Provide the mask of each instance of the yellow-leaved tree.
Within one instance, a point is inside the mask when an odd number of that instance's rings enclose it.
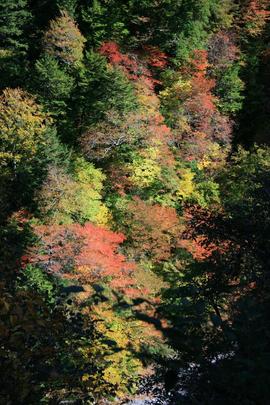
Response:
[[[47,177],[44,181],[42,187],[37,194],[38,205],[44,221],[50,224],[70,224],[74,222],[82,223],[89,221],[101,225],[106,225],[110,219],[109,211],[102,201],[102,193],[103,183],[105,176],[100,169],[95,168],[93,164],[89,163],[82,158],[76,157],[72,163],[72,173],[66,173],[64,169],[53,165],[49,167]]]
[[[29,164],[38,153],[45,141],[46,124],[50,121],[32,96],[20,89],[5,89],[0,97],[0,131],[1,135],[0,144],[0,166],[1,170],[8,170],[15,174],[19,169],[29,165]]]

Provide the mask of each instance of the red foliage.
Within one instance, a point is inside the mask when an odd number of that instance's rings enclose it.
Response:
[[[211,92],[215,85],[215,81],[211,79],[206,78],[203,72],[199,72],[193,77],[192,82],[192,94],[190,98],[186,101],[185,106],[187,110],[192,117],[190,121],[192,128],[196,131],[203,132],[209,136],[212,130],[211,125],[211,120],[212,116],[216,109],[214,102],[214,97]]]
[[[189,98],[185,101],[183,105],[189,120],[190,130],[183,136],[183,140],[189,144],[191,149],[193,148],[192,159],[203,155],[207,150],[209,146],[209,142],[215,141],[226,145],[230,141],[232,130],[232,123],[229,118],[220,114],[215,104],[216,99],[212,92],[215,86],[215,81],[207,76],[208,60],[208,51],[196,50],[190,62],[191,70],[187,73],[191,78],[192,89]],[[234,53],[231,49],[231,58]]]
[[[150,65],[152,67],[157,67],[155,68],[163,69],[167,66],[168,62],[168,57],[166,54],[156,47],[152,46],[144,46],[144,48],[143,48],[146,54],[146,60],[149,66]]]
[[[194,239],[181,239],[179,243],[179,246],[187,251],[192,255],[194,259],[198,261],[202,261],[211,256],[212,252],[217,249],[216,248],[215,246],[209,247],[208,245],[207,248],[204,244],[205,240],[202,238],[198,238]]]
[[[119,245],[125,240],[124,234],[115,233],[104,228],[88,223],[83,226],[76,224],[68,226],[61,225],[55,226],[39,226],[35,228],[36,233],[40,240],[40,245],[36,246],[29,250],[27,259],[24,264],[30,263],[39,266],[47,272],[56,274],[66,278],[76,279],[85,284],[108,277],[112,279],[112,286],[115,282],[118,288],[123,288],[132,285],[131,274],[134,269],[134,265],[127,262],[125,257],[118,252]]]
[[[149,53],[143,62],[143,58],[135,53],[131,54],[123,54],[120,50],[119,46],[114,42],[104,42],[99,49],[100,54],[104,55],[112,65],[120,67],[124,72],[130,80],[138,80],[143,81],[145,86],[152,90],[153,90],[154,86],[160,82],[153,78],[151,71],[147,68],[147,64],[151,67],[155,67],[162,68],[166,66],[167,62],[167,58],[165,54],[154,47],[149,47]]]
[[[192,72],[195,74],[200,73],[204,73],[205,75],[208,65],[209,67],[208,60],[208,52],[205,50],[201,50],[197,49],[196,51],[195,49],[190,60],[191,72],[192,74]]]
[[[144,74],[148,75],[150,73],[145,70],[140,65],[137,58],[134,54],[132,55],[128,55],[121,53],[119,46],[114,42],[104,42],[99,49],[100,54],[104,55],[112,65],[119,66],[121,67],[130,79],[136,80],[140,74]]]
[[[216,108],[214,102],[214,97],[211,91],[215,86],[215,82],[213,79],[209,79],[206,74],[206,70],[208,66],[207,51],[203,50],[195,50],[190,62],[190,68],[189,72],[186,72],[191,78],[192,91],[190,97],[185,101],[184,106],[186,111],[190,117],[189,122],[193,131],[201,132],[210,135],[211,131],[211,118]]]
[[[248,12],[247,19],[252,19],[252,16],[260,15],[269,17],[270,13],[270,11],[267,11],[267,7],[269,7],[269,0],[249,0],[247,4],[247,8]]]

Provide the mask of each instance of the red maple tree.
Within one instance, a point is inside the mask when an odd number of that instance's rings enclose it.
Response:
[[[47,272],[65,278],[77,280],[85,284],[108,278],[112,286],[116,285],[118,289],[132,285],[132,280],[131,275],[135,268],[132,263],[128,263],[124,255],[119,253],[119,245],[126,239],[123,234],[113,232],[105,228],[94,225],[87,222],[84,226],[78,224],[49,226],[39,226],[35,227],[35,232],[39,239],[39,243],[31,248],[23,259],[24,265],[28,264],[37,265]]]

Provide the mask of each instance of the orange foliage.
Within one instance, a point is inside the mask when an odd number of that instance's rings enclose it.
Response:
[[[100,54],[104,56],[108,59],[109,63],[113,65],[121,68],[129,79],[135,81],[142,80],[144,81],[144,85],[153,90],[155,84],[159,83],[159,81],[153,78],[151,71],[147,68],[147,64],[151,67],[165,68],[167,62],[167,58],[165,54],[161,51],[154,47],[149,47],[147,55],[143,61],[142,55],[136,54],[137,53],[129,54],[123,54],[120,50],[119,46],[115,42],[109,41],[111,42],[104,42],[99,49]]]
[[[211,132],[211,122],[210,122],[213,112],[215,111],[214,98],[211,91],[215,86],[215,80],[206,77],[206,70],[208,65],[207,56],[207,51],[195,51],[193,61],[192,59],[192,64],[195,70],[191,83],[192,85],[192,91],[191,98],[187,101],[186,106],[188,110],[193,116],[193,125],[195,130],[200,131],[207,133]]]
[[[37,226],[35,229],[36,234],[39,238],[40,242],[40,246],[35,246],[29,250],[27,257],[24,257],[24,264],[30,264],[37,265],[46,271],[63,277],[80,281],[85,284],[107,278],[111,279],[111,285],[121,289],[132,284],[131,274],[135,268],[133,264],[127,262],[125,257],[118,252],[119,245],[125,240],[124,235],[110,231],[102,227],[96,226],[90,223],[87,223],[83,226],[76,224],[68,226],[61,225],[53,226]]]
[[[246,23],[246,27],[247,31],[250,35],[255,36],[260,35],[265,26],[266,22],[270,19],[270,11],[266,9],[269,5],[269,0],[250,0],[246,7],[244,18],[244,22]]]
[[[174,208],[161,206],[157,204],[153,205],[143,201],[136,196],[129,205],[130,218],[127,220],[129,229],[131,230],[131,242],[137,254],[150,256],[154,261],[158,262],[166,260],[170,257],[172,250],[176,245],[176,242],[183,230],[178,218],[176,210]]]

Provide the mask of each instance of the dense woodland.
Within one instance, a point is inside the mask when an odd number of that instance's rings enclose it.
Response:
[[[267,405],[270,401],[270,148],[270,0],[0,0],[0,290],[0,404],[7,405],[128,403],[140,389],[142,381],[164,382],[168,393],[180,387],[188,394],[171,399],[171,404]]]

